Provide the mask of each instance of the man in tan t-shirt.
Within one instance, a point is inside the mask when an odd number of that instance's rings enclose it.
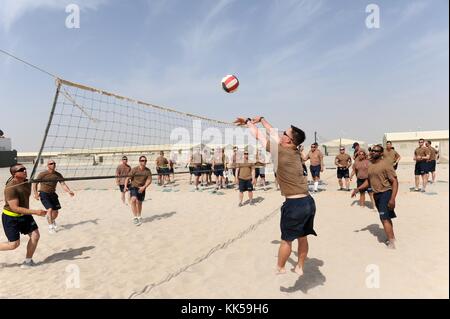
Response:
[[[43,205],[47,210],[47,218],[49,230],[49,234],[53,234],[57,232],[56,218],[58,217],[59,211],[61,207],[56,190],[56,186],[59,181],[62,188],[65,192],[69,193],[72,198],[75,194],[69,188],[65,182],[64,182],[62,174],[56,171],[56,162],[50,159],[47,164],[47,170],[40,173],[36,178],[39,182],[33,184],[33,192],[35,200],[40,200]],[[40,187],[38,193],[38,183]]]
[[[398,180],[394,169],[392,165],[382,159],[383,149],[382,145],[374,145],[371,150],[372,154],[370,164],[368,168],[368,179],[360,186],[352,192],[352,197],[355,197],[357,193],[366,189],[370,186],[374,193],[375,202],[387,239],[386,243],[388,248],[395,249],[395,238],[392,219],[397,217],[394,210],[397,202],[395,202],[398,190]]]
[[[130,189],[131,203],[131,207],[133,215],[132,221],[136,226],[140,226],[142,223],[142,219],[141,215],[142,211],[142,202],[144,201],[147,187],[152,183],[152,174],[149,168],[146,167],[147,162],[147,158],[144,156],[139,156],[139,166],[133,168],[130,173],[130,177],[127,177],[125,184],[125,191],[129,190],[128,189],[128,184],[131,184]]]
[[[339,154],[335,157],[335,164],[337,167],[337,175],[338,181],[340,188],[339,190],[343,190],[350,191],[350,177],[349,168],[352,164],[352,160],[350,155],[346,153],[345,152],[345,148],[340,146],[340,150]],[[342,181],[343,177],[345,180],[346,187],[344,190]]]
[[[272,156],[272,161],[276,166],[277,177],[281,192],[286,199],[281,209],[281,218],[280,222],[281,236],[281,242],[278,253],[277,274],[285,274],[285,265],[292,251],[292,241],[298,239],[298,260],[297,264],[293,270],[300,276],[303,275],[304,263],[308,253],[308,235],[317,235],[313,228],[316,206],[313,198],[309,195],[307,181],[307,177],[303,175],[303,171],[301,154],[298,148],[302,144],[305,139],[305,135],[303,131],[294,126],[290,127],[279,136],[277,130],[272,127],[263,117],[259,116],[252,119],[247,119],[239,118],[234,122],[239,125],[247,125],[251,133]],[[261,133],[255,124],[261,123],[267,132]],[[266,133],[271,138],[267,141]]]
[[[125,156],[123,156],[121,162],[116,169],[116,184],[117,186],[118,184],[121,195],[121,199],[124,204],[126,204],[125,199],[126,196],[128,204],[130,204],[130,197],[129,192],[125,192],[125,182],[126,178],[130,175],[131,169],[130,165],[128,165],[128,158]]]
[[[387,141],[386,144],[386,148],[384,151],[383,156],[383,160],[387,161],[392,164],[395,170],[397,170],[398,166],[398,164],[401,159],[400,155],[396,152],[392,145],[392,143],[391,141]]]
[[[0,251],[14,250],[20,246],[20,234],[28,235],[30,239],[26,247],[26,258],[20,268],[28,268],[36,266],[32,259],[40,238],[38,227],[32,215],[43,216],[47,214],[47,210],[33,210],[29,209],[29,198],[31,194],[31,186],[28,182],[26,169],[23,165],[18,163],[10,167],[11,176],[7,182],[4,191],[4,199],[5,203],[2,214],[2,221],[4,232],[9,242],[4,243],[0,243]]]
[[[158,175],[158,185],[162,185],[164,188],[170,181],[170,173],[169,162],[165,156],[163,151],[160,151],[160,155],[156,158],[155,162]]]
[[[236,176],[238,180],[239,194],[239,202],[238,206],[241,207],[243,206],[242,200],[243,201],[244,192],[248,192],[249,200],[250,205],[254,205],[253,198],[253,185],[255,182],[255,164],[249,162],[249,155],[248,151],[244,151],[244,158],[242,163],[237,163],[236,172]]]
[[[439,154],[439,153],[432,145],[432,143],[429,139],[426,143],[426,147],[430,150],[430,157],[428,161],[427,162],[427,172],[432,174],[432,178],[431,182],[430,180],[427,182],[431,183],[435,183],[436,177],[436,165]]]
[[[417,142],[419,143],[419,147],[415,149],[414,154],[414,161],[416,162],[415,167],[415,187],[414,191],[419,192],[419,191],[426,192],[426,188],[428,180],[428,169],[427,162],[430,158],[431,154],[430,149],[426,147],[424,139],[421,139]],[[422,180],[422,188],[420,191],[419,187],[420,181],[420,177]]]
[[[310,169],[312,177],[314,182],[314,186],[313,191],[316,192],[318,191],[318,187],[320,179],[320,173],[323,172],[324,168],[323,155],[321,151],[319,150],[318,143],[314,143],[311,145],[311,149],[310,151],[303,160],[305,162],[310,159]]]

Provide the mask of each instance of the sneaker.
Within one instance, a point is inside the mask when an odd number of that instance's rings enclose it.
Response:
[[[25,261],[23,262],[20,267],[22,269],[29,269],[36,266],[36,265],[33,260],[29,261],[30,262]]]
[[[136,225],[139,223],[139,219],[136,217],[135,216],[132,220],[133,224]]]
[[[136,221],[136,226],[138,226],[142,225],[142,217],[136,218],[137,222]]]
[[[56,223],[57,222],[53,222],[52,226],[53,224],[53,228],[55,231],[56,232],[58,227]]]
[[[56,232],[55,227],[54,229],[53,225],[49,225],[49,230],[48,228],[49,234],[55,234]]]
[[[416,192],[420,192],[420,189],[418,188],[414,188],[414,190],[412,191]]]
[[[238,207],[240,207],[244,206],[243,203],[240,203],[239,202]]]

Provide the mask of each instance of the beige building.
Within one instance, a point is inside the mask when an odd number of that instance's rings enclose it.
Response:
[[[352,147],[354,142],[358,142],[362,148],[366,149],[367,151],[367,146],[366,142],[357,140],[355,139],[351,139],[339,138],[341,139],[337,139],[321,143],[322,150],[325,156],[334,156],[339,154],[339,150],[341,146],[345,147],[347,153],[351,155],[353,155],[353,151]]]
[[[438,162],[443,163],[448,163],[449,147],[449,130],[442,130],[438,131],[431,131],[409,132],[403,132],[385,133],[383,137],[383,145],[385,146],[387,141],[391,141],[395,149],[403,159],[401,161],[406,163],[413,162],[414,151],[418,146],[418,140],[421,138],[432,141],[432,146],[439,150],[440,158]]]

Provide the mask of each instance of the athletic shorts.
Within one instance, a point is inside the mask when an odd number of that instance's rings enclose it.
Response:
[[[239,179],[239,190],[241,193],[244,192],[249,191],[253,191],[253,187],[252,180],[245,180]]]
[[[223,164],[219,164],[214,166],[214,174],[216,177],[221,176],[225,175],[224,174],[224,166]]]
[[[281,217],[280,221],[281,239],[287,241],[292,241],[300,237],[303,237],[309,235],[317,235],[313,228],[314,220],[316,209],[315,200],[310,196],[293,199],[286,199],[281,208]]]
[[[368,179],[359,179],[358,177],[357,182],[357,186],[358,188]],[[372,193],[373,191],[369,183],[369,187],[365,189],[360,191],[360,193],[363,193],[367,191],[368,193]]]
[[[123,193],[124,193],[124,191],[125,185],[119,185],[120,192]],[[128,184],[128,188],[130,188],[130,185],[132,184]]]
[[[423,162],[416,162],[415,167],[415,176],[417,176],[427,174],[428,170],[427,168],[427,164],[424,160]]]
[[[197,166],[193,168],[193,170],[194,176],[199,177],[201,176],[202,172],[202,168],[201,166]]]
[[[62,208],[58,199],[58,195],[55,193],[53,193],[39,192],[39,196],[41,201],[43,205],[46,209],[58,210]]]
[[[396,218],[396,215],[394,211],[389,209],[388,207],[388,203],[390,199],[392,194],[392,190],[388,190],[388,191],[380,193],[374,193],[374,198],[377,209],[379,213],[381,221],[382,220],[386,220],[394,218]]]
[[[159,167],[159,175],[161,175],[165,176],[170,174],[170,170],[169,168],[165,168],[161,167],[160,169]]]
[[[312,177],[320,177],[321,169],[321,165],[316,165],[318,166],[310,166],[310,169]]]
[[[395,171],[396,170],[398,169],[398,168],[398,163],[393,166]]]
[[[208,174],[212,174],[212,164],[206,164],[206,173]]]
[[[9,216],[5,214],[2,214],[2,221],[5,234],[9,242],[14,242],[20,239],[20,233],[27,235],[39,228],[35,221],[32,215],[24,215],[20,217],[15,217]]]
[[[429,167],[429,172],[435,172],[436,170],[436,160],[432,160],[431,162],[430,160]]]
[[[344,168],[338,167],[337,170],[337,177],[338,179],[347,178],[345,179],[349,178],[350,174],[349,176],[349,170],[348,168]]]
[[[259,167],[261,168],[257,168],[258,170],[258,175],[256,175],[257,171],[256,173],[256,169],[255,167],[255,178],[257,179],[258,177],[265,178],[265,167]]]
[[[139,188],[135,187],[130,187],[130,197],[136,197],[138,201],[143,202],[145,198],[145,190],[143,193],[139,193]]]
[[[194,167],[190,166],[189,166],[189,172],[190,174],[194,174]]]

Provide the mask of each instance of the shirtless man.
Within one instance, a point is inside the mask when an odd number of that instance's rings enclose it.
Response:
[[[340,188],[339,190],[343,190],[350,191],[350,179],[349,168],[350,168],[352,164],[352,160],[350,156],[346,152],[345,154],[345,149],[344,147],[340,147],[340,152],[335,158],[335,164],[337,167],[337,175],[338,181]],[[343,177],[345,180],[346,187],[344,190],[342,181]]]
[[[311,149],[310,151],[303,160],[305,162],[310,159],[310,169],[311,173],[314,183],[314,187],[313,192],[317,192],[320,179],[320,173],[323,172],[324,168],[323,156],[322,152],[318,149],[318,143],[314,143],[311,145]]]

